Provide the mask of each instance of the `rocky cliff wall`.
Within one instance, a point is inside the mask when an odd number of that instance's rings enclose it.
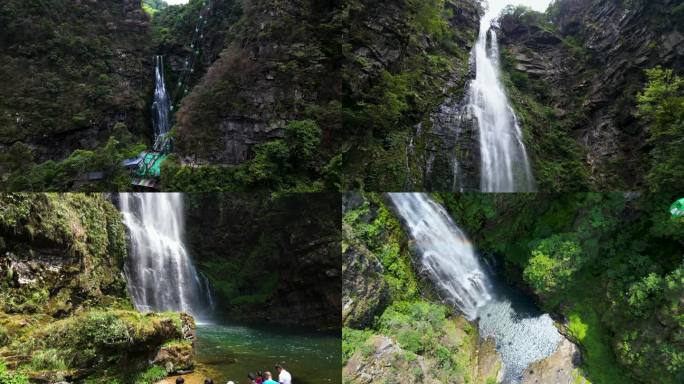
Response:
[[[681,73],[684,53],[684,36],[682,32],[682,11],[678,1],[559,0],[544,15],[531,12],[512,12],[502,18],[499,35],[505,51],[506,70],[510,76],[509,90],[526,129],[531,130],[533,159],[540,179],[540,188],[552,190],[585,189],[615,190],[622,189],[643,189],[649,148],[646,140],[648,133],[644,122],[635,118],[637,93],[642,90],[645,82],[644,70],[658,66],[674,69],[676,73]],[[554,166],[565,168],[553,171]]]
[[[138,134],[147,133],[147,102],[152,82],[152,52],[148,18],[137,0],[93,1],[79,1],[61,0],[31,2],[10,0],[4,2],[0,10],[0,79],[3,86],[0,92],[0,149],[5,153],[14,146],[13,152],[22,153],[19,159],[0,158],[0,173],[12,170],[13,163],[27,164],[33,161],[39,163],[49,159],[62,160],[77,149],[91,149],[102,146],[112,134],[120,139],[128,131]]]
[[[265,195],[223,194],[188,194],[189,201],[187,225],[189,246],[200,270],[208,277],[217,295],[218,311],[235,320],[336,329],[340,326],[341,281],[339,268],[340,262],[340,202],[337,194],[296,194],[272,198]]]

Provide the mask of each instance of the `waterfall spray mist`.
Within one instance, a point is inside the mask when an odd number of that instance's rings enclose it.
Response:
[[[130,251],[125,267],[125,272],[131,296],[137,309],[141,311],[180,311],[189,313],[197,317],[202,317],[210,314],[213,302],[208,284],[205,278],[198,273],[191,260],[184,244],[184,226],[183,195],[178,193],[121,193],[120,198],[120,205],[130,237]]]

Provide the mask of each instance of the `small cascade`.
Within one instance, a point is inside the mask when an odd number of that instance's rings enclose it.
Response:
[[[183,195],[178,193],[121,193],[120,198],[120,207],[124,217],[124,222],[130,235],[130,252],[125,265],[125,270],[129,291],[137,309],[144,312],[153,311],[163,311],[186,312],[198,318],[208,317],[214,304],[207,278],[198,273],[189,256],[184,244],[184,226]]]
[[[155,141],[167,134],[170,129],[170,123],[169,116],[171,106],[169,96],[166,90],[164,75],[164,62],[162,56],[155,56],[155,89],[152,107],[153,123]]]
[[[549,356],[555,351],[561,337],[549,315],[541,313],[530,300],[515,290],[495,280],[495,275],[480,260],[467,236],[453,221],[445,209],[426,194],[416,193],[390,193],[389,198],[410,238],[413,252],[418,259],[418,263],[438,290],[445,302],[451,305],[472,322],[476,320],[481,338],[493,337],[503,362],[505,373],[504,382],[515,383],[521,381],[524,370],[532,363]]]

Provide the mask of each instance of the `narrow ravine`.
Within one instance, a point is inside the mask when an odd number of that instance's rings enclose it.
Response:
[[[522,381],[523,372],[530,364],[550,356],[556,349],[561,337],[549,315],[541,313],[527,297],[499,281],[497,276],[480,259],[466,235],[452,220],[446,210],[426,194],[414,193],[390,193],[389,197],[412,242],[413,251],[421,268],[425,271],[445,301],[470,320],[476,322],[482,338],[492,337],[501,356],[505,369],[504,382],[515,383]]]

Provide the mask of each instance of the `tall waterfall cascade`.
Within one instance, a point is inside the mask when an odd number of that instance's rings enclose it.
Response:
[[[208,316],[213,306],[213,301],[207,279],[196,270],[184,244],[184,226],[183,195],[179,193],[121,193],[120,198],[120,206],[130,238],[130,252],[125,265],[125,273],[130,294],[137,309],[144,312],[153,311],[165,311],[186,312],[200,318]]]
[[[499,47],[496,32],[492,25],[498,14],[497,8],[488,11],[481,20],[479,35],[472,53],[475,65],[475,77],[469,84],[467,94],[467,114],[473,119],[478,130],[479,144],[481,162],[480,167],[480,189],[485,192],[525,192],[534,191],[535,183],[523,139],[522,131],[514,111],[510,104],[501,80]]]
[[[171,106],[169,96],[166,89],[164,75],[164,62],[162,56],[155,56],[155,89],[152,107],[153,123],[155,140],[167,134],[170,129],[170,122],[169,117]]]
[[[515,383],[521,381],[524,370],[532,363],[551,355],[556,349],[561,337],[549,315],[542,313],[521,293],[507,287],[495,279],[495,274],[480,260],[467,236],[453,221],[446,210],[427,195],[419,193],[390,193],[389,198],[412,242],[412,250],[419,266],[427,275],[440,293],[443,300],[471,321],[476,321],[482,338],[493,337],[503,362],[505,373],[504,382]]]

